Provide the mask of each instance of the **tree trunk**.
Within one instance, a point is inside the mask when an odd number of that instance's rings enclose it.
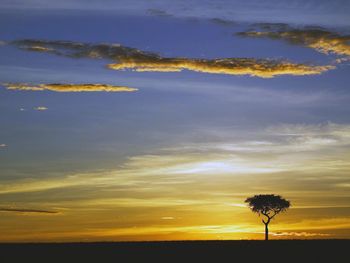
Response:
[[[268,238],[268,223],[266,223],[265,226],[265,239],[267,242]]]

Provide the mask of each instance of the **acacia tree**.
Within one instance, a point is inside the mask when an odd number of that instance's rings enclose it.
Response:
[[[258,213],[258,215],[262,214],[265,218],[266,219],[261,219],[265,226],[265,240],[268,240],[268,226],[270,222],[275,216],[281,212],[285,211],[290,207],[291,203],[287,200],[283,198],[279,195],[269,194],[265,194],[267,195],[255,195],[246,199],[245,202],[248,203],[249,208],[255,213]]]

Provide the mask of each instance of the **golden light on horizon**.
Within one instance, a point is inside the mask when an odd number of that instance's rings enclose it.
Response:
[[[320,129],[310,126],[288,126],[274,127],[274,132],[280,140],[274,141],[268,128],[270,140],[212,143],[202,143],[161,149],[156,153],[129,157],[124,163],[114,170],[97,171],[88,173],[69,174],[40,180],[14,180],[8,184],[0,186],[0,192],[4,197],[9,196],[27,197],[26,207],[40,210],[57,211],[57,214],[50,214],[30,212],[17,205],[14,212],[0,211],[3,225],[13,222],[22,222],[17,231],[3,229],[3,234],[0,238],[4,241],[37,240],[125,240],[222,239],[261,239],[263,230],[260,218],[249,211],[244,202],[248,196],[261,193],[278,193],[292,201],[292,208],[285,214],[280,215],[270,224],[271,238],[330,238],[341,230],[347,231],[350,226],[347,214],[348,205],[346,197],[349,188],[347,183],[341,183],[348,168],[350,155],[347,148],[339,149],[338,146],[350,139],[348,126],[329,124]],[[331,186],[333,200],[324,196],[325,192]],[[315,188],[311,191],[300,189],[300,183]],[[334,219],[331,211],[337,211],[338,215]],[[50,192],[55,193],[54,198],[47,196]],[[320,177],[331,183],[320,182]],[[32,228],[37,228],[38,232],[32,233]],[[42,197],[47,202],[38,202]],[[281,141],[280,136],[284,137],[286,142]],[[52,231],[53,224],[56,230]]]
[[[292,9],[287,0],[247,1],[181,1],[181,5],[168,0],[140,0],[138,4],[125,0],[111,1],[107,4],[93,0],[87,6],[82,0],[60,1],[47,0],[1,1],[0,48],[0,242],[63,242],[203,240],[274,239],[350,239],[350,94],[349,83],[350,41],[349,20],[350,1],[321,1],[309,1],[295,0]],[[223,242],[228,244],[261,242]]]

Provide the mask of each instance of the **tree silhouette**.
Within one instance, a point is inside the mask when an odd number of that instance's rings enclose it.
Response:
[[[279,195],[269,194],[265,194],[267,195],[255,195],[246,199],[245,202],[248,203],[249,208],[255,213],[258,213],[259,217],[261,214],[265,216],[265,220],[261,219],[265,226],[265,240],[268,240],[268,226],[270,222],[275,216],[281,212],[285,211],[290,207],[291,203],[287,200],[283,198]]]

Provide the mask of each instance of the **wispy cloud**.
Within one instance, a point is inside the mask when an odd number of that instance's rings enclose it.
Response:
[[[345,56],[350,56],[350,35],[342,35],[336,32],[332,32],[322,28],[293,28],[285,24],[263,24],[258,24],[256,25],[263,30],[257,31],[251,31],[241,32],[237,35],[248,37],[263,38],[278,39],[283,40],[291,44],[302,45],[316,50],[319,52],[326,54],[333,54]]]
[[[4,148],[8,146],[7,145],[3,143],[1,145],[0,143],[0,148]]]
[[[277,135],[292,136],[332,136],[345,139],[350,139],[350,125],[346,124],[340,124],[329,122],[325,123],[317,124],[282,124],[269,127],[267,131]]]
[[[25,39],[9,42],[21,49],[39,52],[45,52],[57,55],[78,58],[86,57],[91,58],[101,58],[114,60],[117,63],[108,64],[107,67],[116,70],[124,70],[128,69],[140,72],[179,72],[184,70],[188,70],[198,72],[216,74],[241,75],[246,75],[265,78],[270,78],[281,75],[290,75],[299,76],[320,74],[336,67],[329,65],[318,66],[307,64],[298,64],[283,60],[262,59],[250,58],[229,58],[211,59],[171,58],[163,57],[155,53],[147,52],[117,44],[90,44],[66,41],[56,41],[34,40]]]
[[[206,134],[201,135],[206,139],[202,142],[178,144],[172,147],[162,148],[148,154],[129,157],[116,171],[106,171],[97,174],[93,173],[69,175],[65,177],[47,179],[14,181],[0,186],[0,194],[27,192],[37,192],[59,188],[80,187],[112,187],[142,190],[143,189],[152,189],[155,193],[159,190],[187,187],[204,183],[198,180],[203,177],[214,178],[230,176],[231,178],[255,175],[260,177],[275,174],[299,187],[300,181],[312,183],[314,188],[323,189],[324,185],[330,188],[339,190],[341,185],[349,183],[344,174],[350,167],[349,153],[350,137],[350,125],[327,123],[318,125],[300,125],[286,124],[272,127],[258,131],[247,138],[241,139],[232,138],[232,130],[225,135],[221,135],[222,141],[211,141]],[[312,176],[317,173],[326,176],[328,172],[333,175],[320,182],[320,176]],[[289,178],[288,173],[296,175]],[[246,184],[251,183],[247,178]],[[318,183],[314,185],[315,179]]]
[[[12,212],[16,213],[31,214],[57,214],[60,212],[56,211],[49,210],[33,209],[29,209],[11,208],[0,208],[0,212]]]
[[[293,200],[293,207],[288,215],[288,220],[281,217],[272,225],[276,234],[275,238],[327,238],[326,234],[349,228],[349,219],[347,211],[348,185],[337,184],[349,184],[348,173],[350,165],[349,153],[350,135],[350,125],[326,123],[317,125],[295,124],[285,124],[258,130],[253,134],[235,139],[232,130],[228,129],[226,135],[219,136],[221,141],[208,141],[208,136],[196,133],[196,137],[205,139],[191,144],[184,142],[168,148],[162,148],[148,154],[132,156],[116,169],[79,174],[69,174],[46,178],[29,178],[0,184],[0,192],[2,200],[26,197],[27,207],[40,200],[45,200],[46,207],[58,207],[70,210],[62,216],[66,221],[72,223],[75,231],[82,229],[96,237],[109,236],[115,238],[123,238],[127,235],[146,235],[179,232],[183,238],[185,233],[194,233],[195,238],[203,234],[205,238],[220,235],[230,238],[255,238],[260,236],[262,228],[261,221],[244,206],[244,198],[255,193],[278,192]],[[93,227],[98,220],[104,221],[101,231],[94,232]],[[83,211],[86,220],[85,225],[81,225],[80,216]],[[218,215],[213,221],[206,219],[214,214]],[[232,226],[232,217],[236,222]],[[314,217],[308,218],[311,213]]]
[[[118,86],[103,84],[62,84],[58,83],[50,84],[42,84],[32,85],[24,83],[3,83],[2,85],[6,87],[6,89],[10,90],[33,91],[45,91],[45,90],[57,92],[102,92],[100,91],[107,92],[131,92],[136,91],[139,89],[122,86]]]
[[[34,107],[34,110],[40,111],[44,111],[48,110],[48,107],[44,106],[37,106],[39,107]]]
[[[147,14],[153,15],[154,16],[167,17],[172,16],[172,15],[163,10],[159,9],[152,8],[148,9],[147,10]]]
[[[273,236],[281,236],[304,237],[326,237],[331,236],[331,234],[321,233],[303,232],[271,232],[270,234]]]
[[[166,216],[161,218],[163,220],[174,220],[175,218],[176,217]]]
[[[229,133],[223,132],[217,134],[213,131],[208,131],[207,136],[220,136],[223,140],[218,142],[194,143],[190,143],[174,148],[170,148],[169,150],[185,152],[190,152],[196,149],[202,152],[226,152],[246,154],[252,153],[259,154],[276,154],[280,155],[285,154],[308,152],[317,152],[326,149],[337,148],[339,152],[341,146],[345,147],[350,144],[350,125],[328,122],[319,124],[282,124],[270,126],[261,131],[257,135],[251,134],[256,137],[237,141],[231,137]]]
[[[236,22],[235,22],[231,20],[219,18],[214,18],[210,19],[211,22],[219,25],[228,26],[236,25]]]

